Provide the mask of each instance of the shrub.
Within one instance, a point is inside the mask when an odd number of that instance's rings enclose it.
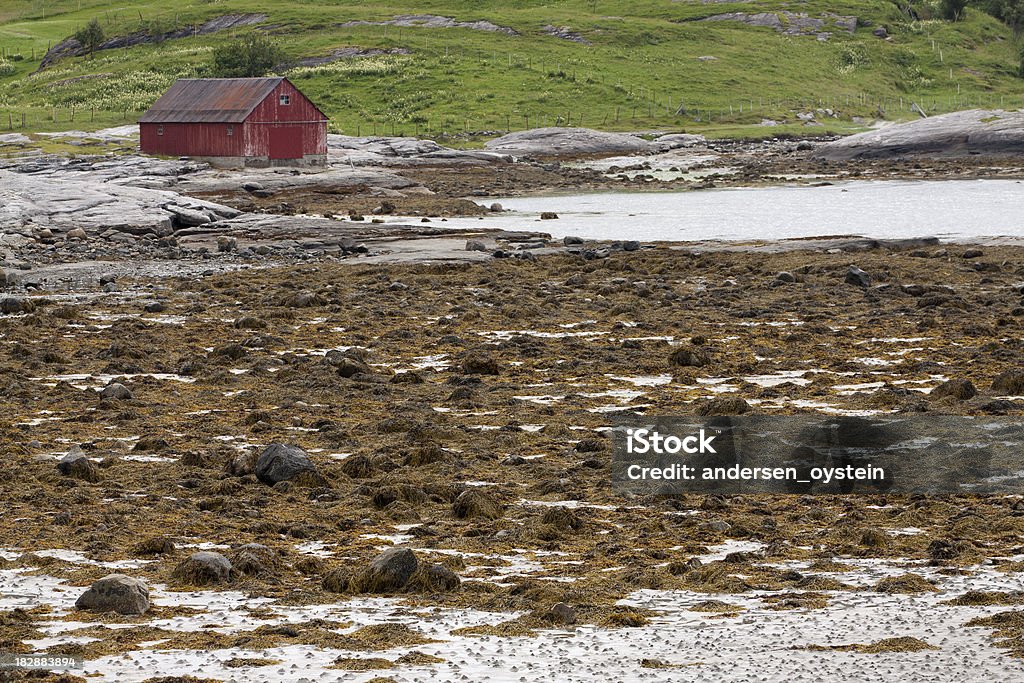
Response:
[[[11,75],[15,72],[15,66],[8,61],[0,58],[0,77],[5,77]]]
[[[218,47],[214,50],[212,67],[213,75],[217,77],[254,77],[263,76],[282,60],[282,54],[277,45],[268,37],[254,33]]]
[[[85,26],[75,32],[74,37],[88,52],[91,59],[96,48],[104,41],[105,37],[103,29],[98,20],[94,18]]]
[[[968,0],[941,0],[940,5],[940,10],[942,17],[948,21],[958,21],[962,18]]]

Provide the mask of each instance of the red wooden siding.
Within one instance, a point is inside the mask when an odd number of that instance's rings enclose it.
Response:
[[[244,155],[244,139],[243,124],[201,123],[142,123],[140,127],[140,141],[141,149],[148,153],[176,156],[217,156],[236,157]],[[228,135],[229,128],[234,130]],[[162,128],[163,134],[158,134]]]

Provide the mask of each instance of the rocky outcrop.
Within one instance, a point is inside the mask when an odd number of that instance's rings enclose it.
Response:
[[[754,13],[735,12],[715,15],[699,19],[703,21],[726,21],[743,23],[750,26],[772,28],[777,32],[787,35],[809,35],[817,37],[821,41],[829,40],[833,31],[841,31],[852,35],[856,29],[858,21],[856,16],[845,16],[827,12],[817,16],[796,12],[782,11]]]
[[[478,150],[457,150],[443,146],[431,140],[408,137],[365,136],[358,137],[330,134],[327,137],[329,158],[331,162],[356,166],[381,166],[400,167],[446,165],[486,165],[511,161],[508,155]]]
[[[544,33],[551,36],[585,45],[590,45],[591,43],[581,35],[568,27],[564,26],[545,25],[543,28]]]
[[[385,25],[404,27],[437,28],[461,28],[491,32],[503,33],[507,35],[516,36],[520,35],[517,31],[509,27],[497,25],[486,20],[468,21],[457,21],[450,17],[426,14],[416,15],[398,15],[393,20],[377,21],[369,21],[359,20],[349,21],[339,25],[343,27],[374,25],[378,26]]]
[[[583,128],[549,127],[513,132],[485,143],[486,149],[521,156],[552,157],[606,156],[618,154],[642,154],[651,152],[651,144],[642,138],[627,134],[606,132]]]
[[[389,55],[410,55],[412,51],[407,48],[389,48],[385,49],[369,48],[344,47],[336,49],[325,55],[301,58],[290,64],[282,65],[277,68],[286,68],[318,66],[348,59]]]
[[[958,157],[970,155],[995,156],[1024,156],[1024,111],[968,110],[888,126],[880,129],[854,135],[819,146],[813,153],[813,157],[835,161],[855,159],[869,159],[915,157]]]
[[[30,235],[34,228],[45,228],[55,232],[66,232],[78,228],[84,229],[88,235],[113,231],[138,235],[152,233],[158,236],[169,236],[175,229],[238,216],[241,212],[226,206],[187,197],[168,191],[134,187],[91,179],[76,179],[73,174],[65,174],[61,179],[40,174],[18,173],[0,170],[0,232]]]
[[[200,25],[188,25],[165,32],[137,31],[127,35],[111,37],[98,45],[95,51],[132,47],[137,45],[198,36],[260,23],[268,19],[266,14],[228,14],[210,20]],[[41,70],[64,58],[86,55],[87,51],[76,38],[70,37],[53,46],[44,56],[38,70]]]

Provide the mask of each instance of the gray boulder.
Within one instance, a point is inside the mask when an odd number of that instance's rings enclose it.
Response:
[[[918,157],[964,157],[970,155],[995,156],[1024,156],[1024,111],[980,110],[968,110],[893,125],[843,138],[817,147],[812,156],[823,159],[841,161],[853,159]]]
[[[259,480],[267,484],[273,485],[283,481],[289,481],[305,473],[316,473],[316,467],[302,448],[293,445],[278,443],[273,443],[266,447],[256,460],[255,473]]]
[[[644,139],[628,134],[606,132],[583,128],[549,127],[513,132],[490,141],[485,144],[486,149],[517,155],[526,155],[544,157],[572,157],[588,155],[642,154],[652,152],[652,145]]]
[[[0,299],[0,313],[7,314],[29,313],[35,310],[35,304],[31,300],[22,298],[9,297]]]
[[[855,266],[850,266],[845,277],[845,282],[848,284],[865,288],[869,287],[871,283],[869,275],[861,269]]]
[[[414,575],[418,567],[418,561],[413,551],[407,548],[390,548],[376,557],[358,578],[358,592],[373,593],[387,593],[396,592],[404,588]]]
[[[934,399],[939,399],[951,397],[956,400],[968,400],[976,396],[978,392],[973,383],[969,380],[961,378],[957,378],[946,381],[940,384],[932,390],[930,397]]]
[[[122,384],[118,383],[112,383],[104,387],[100,392],[100,398],[105,401],[120,400],[131,400],[134,394],[126,387]]]
[[[121,574],[110,574],[92,583],[89,589],[79,597],[75,604],[76,609],[97,612],[114,612],[125,615],[140,615],[146,612],[150,606],[148,589],[145,583],[140,580]]]

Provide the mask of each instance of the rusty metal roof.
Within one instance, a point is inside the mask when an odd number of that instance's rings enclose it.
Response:
[[[280,77],[269,78],[193,79],[182,79],[175,82],[168,91],[155,102],[139,120],[140,123],[241,123],[284,79]]]

